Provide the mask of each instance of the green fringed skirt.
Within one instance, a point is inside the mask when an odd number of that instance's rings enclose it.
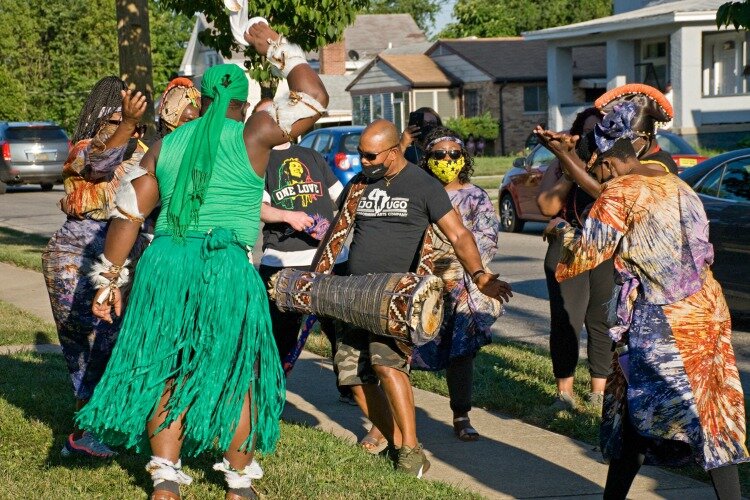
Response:
[[[77,415],[77,423],[110,445],[132,447],[139,451],[149,451],[146,423],[153,416],[168,383],[171,389],[164,428],[184,413],[183,455],[193,456],[215,447],[225,452],[229,447],[248,391],[252,394],[252,432],[241,448],[248,450],[255,438],[258,451],[273,452],[279,436],[279,422],[285,396],[285,380],[272,333],[266,293],[261,279],[248,258],[246,246],[237,240],[235,232],[217,227],[209,233],[190,233],[184,242],[177,242],[169,235],[158,235],[139,261],[119,337],[103,377],[89,402]]]

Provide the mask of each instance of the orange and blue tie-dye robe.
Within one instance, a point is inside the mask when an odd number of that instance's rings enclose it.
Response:
[[[731,342],[731,321],[721,288],[712,276],[713,248],[708,239],[708,222],[701,202],[690,187],[673,174],[654,177],[627,175],[609,181],[596,201],[582,230],[569,230],[564,234],[563,253],[555,274],[559,282],[590,269],[614,255],[618,284],[612,306],[615,320],[610,332],[613,341],[627,343],[629,350],[628,382],[615,358],[607,384],[601,431],[602,450],[606,458],[619,457],[622,445],[622,429],[624,412],[647,444],[646,464],[681,465],[693,459],[706,470],[749,460],[745,439],[744,399]]]

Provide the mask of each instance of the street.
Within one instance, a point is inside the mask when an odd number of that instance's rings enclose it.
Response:
[[[492,269],[512,285],[514,296],[506,307],[506,314],[495,323],[493,330],[497,337],[527,342],[544,347],[548,347],[549,315],[546,285],[543,270],[543,263],[547,245],[540,239],[544,225],[540,223],[527,223],[522,233],[501,233],[499,237],[499,248],[498,255],[491,264]],[[26,232],[49,236],[57,230],[66,218],[56,206],[63,193],[62,186],[56,186],[52,192],[41,192],[38,186],[10,188],[5,195],[0,195],[0,227],[6,227]],[[746,392],[750,391],[750,322],[745,320],[735,324],[733,343]],[[255,261],[258,262],[260,255],[260,245],[256,244],[254,251]],[[585,341],[581,340],[581,356],[585,357]]]

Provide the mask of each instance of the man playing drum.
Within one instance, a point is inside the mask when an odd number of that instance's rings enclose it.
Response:
[[[399,135],[394,124],[385,120],[376,120],[363,131],[358,149],[362,160],[362,172],[368,184],[359,202],[355,216],[353,238],[349,254],[349,274],[356,275],[375,273],[399,273],[415,271],[424,234],[430,224],[435,223],[451,242],[458,258],[480,290],[486,295],[507,302],[511,294],[510,285],[485,272],[473,236],[464,226],[441,183],[405,159],[399,147]],[[338,368],[340,384],[352,386],[355,399],[363,411],[389,440],[389,456],[395,461],[398,470],[420,477],[430,466],[417,439],[414,400],[409,374],[409,359],[393,338],[377,335],[347,324],[338,338],[339,345],[334,361]]]

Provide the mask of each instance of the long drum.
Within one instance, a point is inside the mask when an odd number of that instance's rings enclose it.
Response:
[[[432,340],[438,333],[443,315],[443,281],[434,275],[418,275],[413,273],[375,274],[356,276],[338,276],[286,268],[274,275],[271,280],[269,293],[279,309],[286,312],[291,311],[338,319],[376,334],[395,338],[412,346],[420,346]]]

